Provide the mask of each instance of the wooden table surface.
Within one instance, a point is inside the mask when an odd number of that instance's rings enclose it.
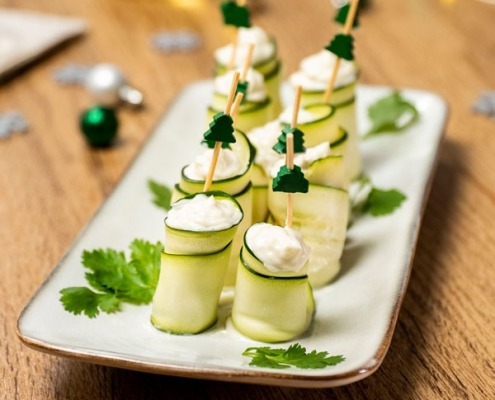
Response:
[[[23,345],[16,335],[16,323],[19,313],[121,177],[146,140],[160,116],[183,87],[194,80],[209,78],[213,67],[212,51],[227,41],[218,10],[218,0],[93,0],[71,1],[35,0],[2,0],[0,6],[86,18],[90,26],[87,34],[52,53],[0,86],[0,112],[14,109],[22,112],[31,125],[28,133],[0,142],[0,341],[0,399],[205,399],[290,399],[495,399],[495,226],[495,120],[472,112],[472,105],[482,90],[495,89],[495,6],[474,0],[374,0],[362,17],[362,28],[356,32],[356,53],[362,68],[361,82],[422,89],[439,93],[450,105],[450,115],[435,177],[419,237],[412,273],[389,352],[379,370],[367,379],[341,388],[312,390],[205,381],[177,378],[86,364],[37,352]],[[147,106],[143,111],[120,110],[121,125],[119,145],[107,150],[89,149],[77,128],[78,114],[91,103],[89,95],[80,87],[60,87],[51,77],[53,70],[69,63],[92,64],[105,61],[120,65],[132,83],[145,93]],[[294,70],[301,58],[318,50],[337,30],[329,21],[334,14],[328,0],[296,1],[252,0],[253,20],[276,35],[286,74]],[[187,28],[199,33],[204,40],[200,50],[184,54],[164,55],[150,48],[150,37],[161,30]]]

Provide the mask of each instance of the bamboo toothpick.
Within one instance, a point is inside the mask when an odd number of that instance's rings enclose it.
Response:
[[[244,61],[244,65],[242,71],[240,79],[240,81],[246,81],[248,72],[251,65],[251,62],[254,49],[255,45],[254,43],[249,43],[247,53]]]
[[[244,95],[242,92],[238,92],[234,100],[231,110],[231,116],[233,119],[235,124],[235,122],[239,112],[241,103],[244,97]]]
[[[294,167],[294,138],[292,133],[288,133],[286,137],[286,164],[288,169],[293,171]],[[298,115],[300,106],[301,99],[302,87],[297,85],[295,96],[291,124],[291,128],[296,128],[298,119]],[[286,222],[286,227],[291,228],[293,219],[293,197],[294,193],[289,192],[288,195],[287,209]]]
[[[234,33],[231,45],[232,45],[232,50],[227,67],[227,71],[234,69],[235,65],[235,61],[237,56],[238,38],[238,29],[236,26],[233,31]]]
[[[222,142],[216,142],[213,152],[212,158],[207,176],[204,184],[203,191],[205,192],[210,189],[214,174],[220,151],[221,150]],[[231,110],[234,97],[239,79],[239,72],[235,72],[233,78],[231,85],[229,94],[225,108],[224,112],[226,115],[230,115]]]
[[[286,137],[286,147],[287,151],[286,158],[286,164],[289,170],[293,170],[294,166],[294,142],[292,133],[288,133]],[[289,192],[288,195],[287,209],[286,222],[286,227],[291,228],[293,220],[293,197],[294,193]]]
[[[331,95],[333,91],[341,59],[337,57],[332,71],[328,82],[326,90],[324,94],[323,101],[325,103],[329,103]],[[344,34],[348,35],[351,31],[357,11],[358,7],[359,0],[351,0],[351,3],[343,31]]]

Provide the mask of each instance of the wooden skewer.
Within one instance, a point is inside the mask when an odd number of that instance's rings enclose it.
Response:
[[[227,71],[234,69],[235,65],[236,55],[237,57],[238,37],[238,29],[236,26],[233,31],[234,32],[234,36],[232,40],[232,51],[230,57],[229,62],[227,65]]]
[[[244,65],[242,71],[241,78],[240,76],[240,81],[246,81],[247,76],[251,63],[253,53],[255,45],[254,43],[250,43],[247,52],[246,57],[244,61]]]
[[[346,21],[344,28],[344,34],[349,34],[351,31],[354,22],[358,7],[359,0],[351,0],[351,5],[347,16]]]
[[[222,144],[222,142],[216,142],[213,152],[212,158],[207,176],[204,183],[203,192],[209,191],[212,183],[215,170]],[[235,72],[231,85],[229,94],[227,102],[224,113],[229,116],[231,110],[234,97],[239,79],[239,72]]]
[[[243,99],[244,95],[242,92],[238,92],[234,100],[231,110],[231,115],[235,123],[235,121],[239,112],[241,103]]]
[[[326,90],[324,94],[323,101],[325,103],[329,103],[331,95],[332,94],[340,64],[340,59],[338,56],[329,79]],[[351,3],[349,11],[347,15],[346,22],[343,31],[344,34],[348,35],[351,31],[357,11],[358,7],[359,0],[351,0]]]
[[[297,125],[298,115],[300,107],[302,90],[302,85],[301,87],[300,85],[296,87],[296,91],[295,96],[293,110],[291,122],[291,128],[296,128]]]
[[[286,164],[289,170],[294,170],[294,136],[292,133],[288,133],[286,139]],[[296,128],[297,124],[298,116],[300,106],[302,87],[297,85],[296,92],[294,101],[293,110],[291,124],[291,128]],[[288,193],[287,211],[286,222],[286,227],[292,228],[293,214],[293,203],[294,193]]]
[[[287,150],[286,159],[286,164],[290,171],[294,168],[294,142],[292,133],[288,133],[286,139],[286,146]],[[286,220],[286,227],[291,228],[293,220],[293,197],[294,193],[288,193],[287,211]]]
[[[230,115],[230,112],[231,108],[234,98],[239,80],[240,75],[239,72],[235,72],[232,81],[228,98],[227,97],[227,102],[225,106],[224,112],[226,115]]]

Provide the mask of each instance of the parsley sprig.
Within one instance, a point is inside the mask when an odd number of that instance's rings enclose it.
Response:
[[[365,176],[352,185],[350,192],[351,202],[353,209],[376,217],[388,215],[392,213],[401,206],[401,205],[407,198],[403,193],[396,189],[381,189],[374,186],[369,177]]]
[[[166,210],[170,210],[171,204],[172,193],[171,189],[167,186],[159,183],[149,178],[148,183],[148,187],[153,195],[153,203],[159,207]]]
[[[378,100],[368,108],[368,115],[372,123],[370,130],[366,133],[365,137],[369,137],[384,133],[396,133],[402,131],[416,122],[419,118],[419,114],[415,106],[404,98],[399,91],[393,91],[392,93]]]
[[[329,356],[327,351],[318,352],[314,350],[308,353],[300,344],[296,343],[286,349],[282,348],[260,347],[249,347],[242,353],[244,356],[253,357],[249,365],[253,366],[278,369],[286,369],[292,367],[304,369],[320,369],[338,364],[346,359],[341,355]]]
[[[60,298],[65,310],[77,315],[82,313],[91,318],[96,317],[101,312],[112,313],[119,310],[122,302],[137,304],[146,304],[151,301],[157,284],[160,270],[160,256],[162,248],[161,243],[153,244],[144,240],[136,239],[129,246],[131,253],[129,262],[124,253],[111,249],[99,249],[91,251],[82,251],[82,265],[89,270],[84,276],[91,287],[70,287],[62,289]]]

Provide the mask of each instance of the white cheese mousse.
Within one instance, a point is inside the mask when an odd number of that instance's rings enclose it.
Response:
[[[229,149],[221,149],[217,162],[213,178],[215,180],[227,179],[241,174],[245,171],[246,166],[242,164],[236,153]],[[208,149],[197,157],[193,162],[185,167],[184,172],[186,177],[192,180],[205,180],[208,174],[213,154],[213,149]]]
[[[255,102],[261,102],[267,99],[267,94],[263,75],[257,71],[250,68],[247,73],[246,80],[248,83],[248,87],[246,95],[244,98],[248,101]],[[214,91],[225,96],[229,95],[232,82],[235,72],[242,72],[233,70],[223,75],[217,76],[214,81]]]
[[[294,164],[299,166],[302,170],[304,174],[312,163],[318,160],[329,156],[332,154],[330,145],[328,142],[324,142],[314,147],[307,148],[304,153],[298,153],[294,154]],[[279,160],[273,164],[269,175],[272,177],[276,177],[281,166],[285,164],[285,159]]]
[[[249,28],[239,28],[238,30],[236,55],[234,64],[239,67],[242,66],[247,55],[249,45],[254,44],[255,45],[252,57],[252,66],[261,63],[274,57],[276,50],[275,44],[266,32],[260,26],[253,26]],[[218,63],[224,65],[228,65],[230,61],[234,45],[230,44],[220,48],[215,51],[215,58]]]
[[[326,50],[321,51],[308,57],[303,59],[300,64],[299,70],[290,75],[289,81],[293,87],[302,86],[303,91],[316,92],[321,91],[325,91],[337,58],[334,54]],[[357,73],[355,65],[353,62],[341,59],[335,83],[335,87],[343,87],[357,80]]]
[[[166,225],[172,228],[191,231],[216,231],[226,229],[238,224],[241,220],[243,216],[241,211],[230,200],[221,200],[217,199],[213,196],[208,196],[205,194],[199,194],[189,199],[183,199],[173,204],[166,218]]]
[[[262,167],[266,174],[269,175],[274,164],[284,157],[272,149],[277,140],[281,132],[279,120],[275,120],[252,130],[248,134],[248,138],[256,149],[255,163]]]
[[[293,229],[285,227],[285,228],[265,223],[258,223],[251,226],[246,233],[246,244],[252,252],[264,265],[269,270],[273,272],[284,271],[292,271],[297,272],[301,270],[309,259],[310,254],[310,250],[309,246],[305,244],[300,233]]]

